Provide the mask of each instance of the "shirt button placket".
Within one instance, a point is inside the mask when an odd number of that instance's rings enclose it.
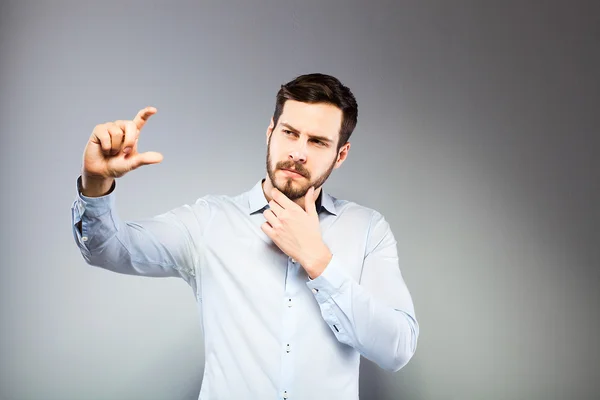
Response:
[[[292,360],[290,339],[293,337],[296,323],[292,307],[294,303],[292,293],[295,293],[297,282],[295,278],[298,266],[295,260],[289,257],[287,264],[287,272],[286,276],[285,289],[283,321],[283,326],[282,339],[284,348],[282,354],[282,387],[280,387],[282,399],[290,399],[289,390],[293,377],[293,364]]]

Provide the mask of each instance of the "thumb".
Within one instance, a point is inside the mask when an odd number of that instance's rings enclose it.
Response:
[[[317,215],[315,202],[316,201],[315,196],[315,190],[314,186],[310,188],[309,189],[305,196],[305,211],[310,215]]]
[[[133,170],[141,166],[146,165],[160,163],[163,159],[162,154],[157,152],[147,151],[149,152],[139,153],[131,157],[131,166]]]

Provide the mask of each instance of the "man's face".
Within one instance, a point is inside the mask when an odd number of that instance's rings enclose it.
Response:
[[[310,104],[287,99],[277,125],[273,127],[273,120],[267,131],[267,172],[272,185],[293,201],[303,197],[312,185],[317,189],[325,182],[334,168],[338,168],[346,157],[349,147],[349,143],[345,144],[338,152],[337,147],[342,119],[342,110],[332,105],[320,103]]]

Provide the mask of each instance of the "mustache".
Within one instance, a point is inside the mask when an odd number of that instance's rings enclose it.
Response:
[[[276,169],[289,169],[294,171],[307,178],[309,178],[310,174],[301,163],[297,163],[292,161],[285,161],[281,162],[276,163]]]

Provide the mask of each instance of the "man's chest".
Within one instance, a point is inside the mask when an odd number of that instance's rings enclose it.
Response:
[[[240,284],[256,282],[275,283],[285,289],[291,289],[298,283],[303,284],[309,279],[301,265],[281,250],[260,228],[266,221],[261,213],[250,215],[238,215],[233,217],[229,214],[224,213],[214,217],[206,230],[198,252],[201,256],[198,265],[207,279],[221,277],[236,281]],[[323,242],[341,263],[346,274],[359,282],[368,239],[368,224],[359,220],[327,215],[320,215],[320,225]]]

